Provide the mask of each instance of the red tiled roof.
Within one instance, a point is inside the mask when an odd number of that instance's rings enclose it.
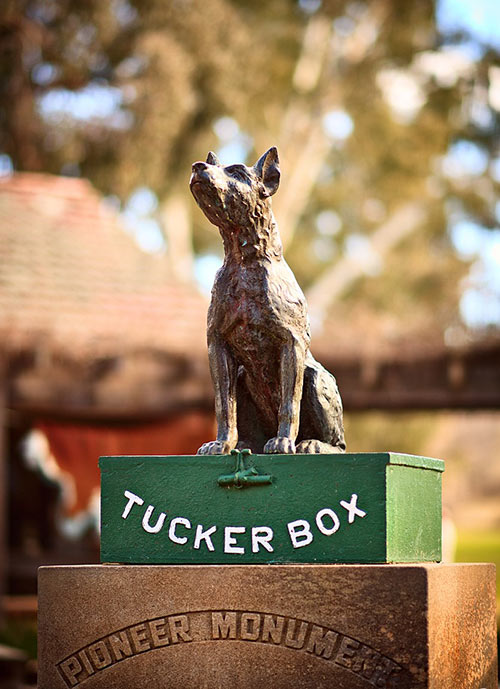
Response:
[[[205,331],[207,302],[193,285],[176,283],[169,278],[165,257],[145,254],[121,227],[116,213],[106,205],[87,180],[23,172],[0,180],[0,347],[9,350],[34,347],[43,342],[50,351],[63,351],[77,355],[115,354],[125,350],[149,347],[177,354],[206,352]]]

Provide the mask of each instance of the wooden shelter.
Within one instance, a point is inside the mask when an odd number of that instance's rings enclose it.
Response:
[[[99,454],[135,452],[184,454],[193,452],[213,432],[212,395],[206,361],[205,327],[207,302],[195,286],[170,279],[164,258],[142,252],[120,224],[118,217],[86,180],[24,173],[0,179],[0,425],[3,451],[0,508],[1,539],[0,565],[11,592],[31,592],[37,564],[63,559],[83,559],[83,550],[68,539],[61,546],[53,524],[58,517],[73,518],[73,526],[85,526],[84,516],[92,507],[98,482],[97,459]],[[96,558],[96,538],[91,536],[85,557]]]

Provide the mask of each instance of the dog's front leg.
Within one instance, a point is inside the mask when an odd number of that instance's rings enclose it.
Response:
[[[217,426],[217,439],[203,444],[198,450],[198,454],[214,455],[219,454],[228,454],[236,446],[238,438],[237,429],[236,393],[237,363],[224,342],[217,338],[209,342],[208,347],[209,364],[215,392],[215,407]]]
[[[280,404],[278,412],[278,425],[277,436],[267,441],[264,447],[264,453],[275,454],[290,454],[295,453],[295,440],[298,433],[300,418],[300,410],[305,364],[305,351],[297,341],[293,340],[283,347],[280,360]]]

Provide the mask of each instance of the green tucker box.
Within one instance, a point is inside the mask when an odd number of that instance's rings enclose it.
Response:
[[[441,475],[444,469],[443,460],[393,453],[353,453],[324,455],[252,455],[247,451],[234,452],[229,456],[127,456],[101,457],[101,561],[106,563],[189,564],[327,563],[372,563],[441,561]]]

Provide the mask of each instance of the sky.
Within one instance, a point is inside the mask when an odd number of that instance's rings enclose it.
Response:
[[[500,0],[439,0],[436,15],[438,26],[442,32],[452,32],[458,30],[465,30],[478,40],[500,48]]]

